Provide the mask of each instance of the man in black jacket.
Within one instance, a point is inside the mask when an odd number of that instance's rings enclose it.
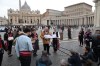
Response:
[[[83,43],[84,31],[82,27],[79,33],[78,39],[80,43],[80,46],[83,46]]]
[[[96,62],[98,62],[98,66],[100,65],[100,29],[96,29],[95,33],[92,37],[92,47],[95,57]]]
[[[71,52],[71,55],[68,59],[68,63],[72,66],[82,66],[82,65],[79,54],[73,51],[73,50],[69,51]]]
[[[6,44],[6,49],[8,49],[8,31],[6,31],[4,35],[4,44]]]

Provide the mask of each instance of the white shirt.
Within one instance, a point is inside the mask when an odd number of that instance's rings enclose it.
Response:
[[[15,48],[17,56],[19,57],[19,52],[22,51],[32,51],[33,49],[32,43],[30,38],[29,37],[25,35],[23,35],[19,36],[16,40],[16,43]]]

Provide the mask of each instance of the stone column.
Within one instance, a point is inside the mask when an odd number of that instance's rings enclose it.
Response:
[[[70,24],[70,18],[69,20],[69,26]]]
[[[67,26],[68,24],[68,18],[67,20]]]
[[[93,23],[92,23],[94,26],[94,15],[93,18]]]
[[[78,25],[79,26],[80,26],[79,23],[79,19],[77,19]]]
[[[86,17],[85,15],[84,20],[84,24],[86,27],[86,21],[87,23]]]
[[[72,25],[74,25],[74,22],[72,18]]]
[[[18,23],[19,22],[18,17],[17,15],[17,22],[15,23]]]
[[[15,21],[15,16],[13,16],[12,23],[10,24],[14,25]]]
[[[94,0],[95,6],[95,16],[94,19],[95,17],[94,23],[95,28],[96,27],[100,27],[100,0]]]
[[[76,24],[75,23],[75,19],[73,19],[74,23],[75,26]]]
[[[69,26],[69,19],[67,19],[67,23]]]
[[[82,18],[79,18],[79,25],[82,26]]]
[[[91,25],[92,23],[92,16],[90,17],[91,19]]]
[[[89,24],[89,20],[87,16],[87,26]]]
[[[90,25],[90,17],[88,17],[88,25]]]
[[[70,25],[72,25],[72,22],[70,18]]]

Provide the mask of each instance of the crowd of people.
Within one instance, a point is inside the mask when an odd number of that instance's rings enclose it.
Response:
[[[93,31],[91,31],[90,29],[88,29],[85,32],[83,28],[80,31],[78,36],[78,39],[80,43],[81,48],[82,46],[85,46],[85,52],[83,56],[81,56],[83,60],[85,60],[85,65],[87,63],[87,66],[92,66],[93,62],[99,63],[96,65],[99,66],[100,65],[100,52],[99,51],[100,51],[100,38],[99,38],[100,37],[100,30],[99,29],[95,29],[95,33],[93,34]],[[89,62],[90,63],[90,65],[88,65],[88,63],[87,62]],[[84,56],[86,56],[84,57]],[[88,61],[86,62],[86,61]]]
[[[5,31],[6,31],[4,35],[4,42],[1,37],[0,35],[0,43],[1,41],[0,46],[0,52],[2,47],[3,52],[0,53],[0,62],[1,64],[2,63],[2,61],[4,50],[8,53],[8,57],[14,56],[12,54],[12,46],[15,45],[15,48],[16,54],[19,60],[20,60],[21,66],[30,66],[31,62],[31,57],[32,53],[35,58],[37,56],[37,52],[39,49],[39,41],[38,34],[36,32],[36,28],[32,27],[30,30],[30,27],[26,27],[22,29],[18,27],[16,28],[13,29],[13,30],[9,28],[6,28]],[[41,59],[39,59],[36,63],[36,65],[40,66],[39,65],[39,63],[40,61],[45,63],[46,66],[48,66],[52,64],[51,60],[50,60],[48,55],[51,55],[49,51],[50,47],[50,38],[45,38],[44,35],[52,35],[51,31],[50,33],[49,30],[49,28],[48,27],[44,27],[43,31],[42,31],[40,36],[43,42],[44,51],[42,53]],[[58,38],[59,32],[55,31],[55,32],[52,33],[55,34],[58,36],[54,38],[53,39],[53,43],[52,41],[54,50],[55,54],[57,51],[59,40]],[[47,61],[49,60],[50,62]],[[54,29],[56,30],[56,28]],[[0,63],[0,65],[1,66],[1,65]]]
[[[58,51],[60,47],[60,43],[59,41],[61,38],[63,34],[64,28],[65,27],[61,28],[62,31],[61,32],[57,30],[57,27],[52,28],[54,29],[53,33],[51,32],[50,31],[50,27],[47,26],[43,28],[43,31],[41,31],[40,37],[36,31],[36,28],[34,27],[31,28],[29,27],[22,28],[22,29],[18,27],[12,30],[13,29],[7,28],[5,29],[6,31],[4,35],[4,39],[3,41],[0,34],[0,66],[2,65],[2,61],[4,52],[4,50],[8,53],[8,57],[12,57],[13,56],[12,53],[12,46],[15,45],[15,49],[17,57],[21,64],[21,66],[30,66],[31,62],[31,57],[34,56],[34,57],[38,56],[37,51],[40,49],[39,44],[39,36],[42,40],[43,44],[43,49],[42,54],[40,58],[36,60],[36,66],[51,66],[52,64],[52,62],[50,58],[49,59],[49,55],[51,55],[50,51],[50,47],[54,47],[53,48],[54,53],[58,53],[56,52]],[[95,34],[94,36],[89,28],[86,32],[83,28],[79,31],[78,39],[80,43],[81,48],[82,47],[84,46],[84,53],[82,54],[79,53],[74,51],[75,50],[70,50],[69,49],[70,53],[68,60],[66,59],[62,59],[60,62],[61,66],[93,66],[94,62],[97,62],[98,64],[98,66],[100,65],[100,52],[99,54],[100,48],[100,32],[98,29],[95,33]],[[68,27],[68,39],[72,39],[71,34],[71,29],[72,28]],[[53,38],[49,37],[49,38],[44,37],[47,36],[52,36],[53,34]],[[52,38],[52,43],[51,41]]]

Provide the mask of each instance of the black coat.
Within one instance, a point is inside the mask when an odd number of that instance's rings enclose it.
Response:
[[[92,36],[92,48],[94,52],[95,53],[100,55],[100,34],[96,34]]]
[[[84,32],[85,31],[81,31],[80,33],[79,31],[79,35],[78,38],[79,36],[79,40],[83,40]]]
[[[33,44],[33,48],[39,50],[39,40],[38,39],[34,41],[36,42]],[[32,33],[31,36],[33,38],[36,36]],[[37,39],[38,38],[38,34],[36,34]]]
[[[82,66],[82,64],[80,58],[78,54],[76,54],[69,57],[71,58],[68,58],[68,62],[69,62],[71,66]]]
[[[8,41],[8,34],[6,32],[4,35],[4,40]]]
[[[52,44],[57,44],[58,42],[58,38],[54,38],[53,38],[52,42],[54,43]],[[58,37],[58,32],[53,32],[53,34],[56,34],[56,37]]]

